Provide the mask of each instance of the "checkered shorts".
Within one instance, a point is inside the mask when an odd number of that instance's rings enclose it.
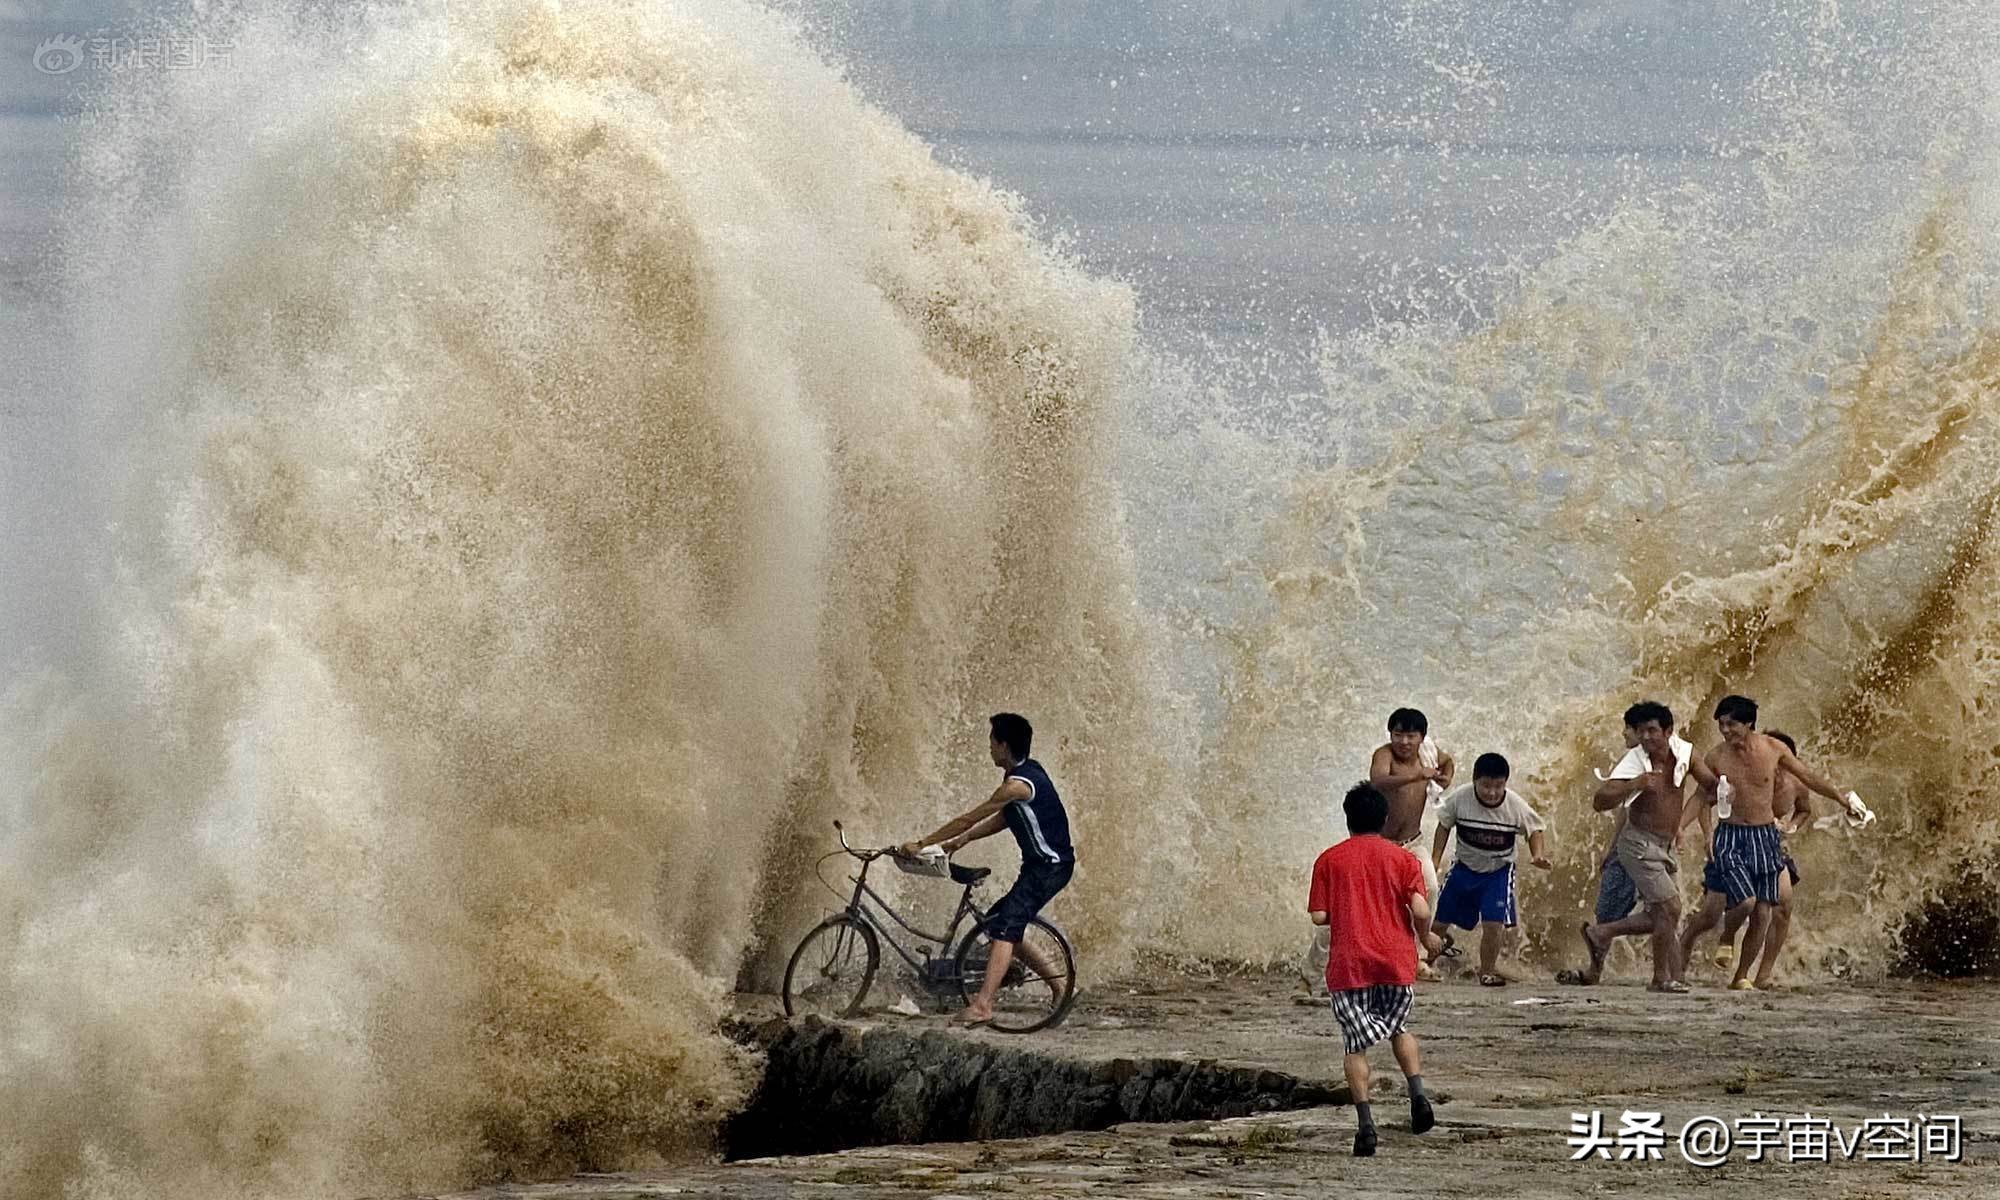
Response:
[[[1330,1005],[1342,1032],[1347,1053],[1358,1055],[1374,1044],[1403,1031],[1413,1006],[1414,990],[1412,986],[1383,984],[1331,993]]]

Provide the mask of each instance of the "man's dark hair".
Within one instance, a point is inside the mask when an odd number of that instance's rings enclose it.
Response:
[[[1389,733],[1410,732],[1428,735],[1428,722],[1426,717],[1420,710],[1405,707],[1394,710],[1388,717],[1387,728]]]
[[[1664,729],[1671,731],[1675,722],[1670,708],[1664,704],[1654,701],[1643,701],[1629,706],[1624,715],[1624,723],[1626,727],[1636,729],[1647,722],[1656,722]]]
[[[1009,712],[992,715],[990,719],[992,737],[1002,742],[1017,761],[1025,761],[1030,755],[1033,731],[1029,721],[1021,715]]]
[[[1757,705],[1752,699],[1738,695],[1728,695],[1721,700],[1714,711],[1715,718],[1720,719],[1726,718],[1754,728],[1757,717]]]
[[[1350,834],[1379,834],[1385,826],[1388,812],[1388,801],[1383,793],[1367,782],[1359,782],[1349,789],[1344,798],[1344,809]]]
[[[1797,745],[1793,738],[1786,733],[1775,729],[1765,731],[1767,735],[1784,744],[1789,751],[1796,755],[1797,751]]]
[[[1500,754],[1493,752],[1487,752],[1478,756],[1473,765],[1473,778],[1478,779],[1506,779],[1510,777],[1511,769],[1508,760]]]

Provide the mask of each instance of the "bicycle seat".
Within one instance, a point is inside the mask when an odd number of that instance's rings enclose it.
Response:
[[[950,867],[950,877],[956,883],[969,886],[978,884],[991,874],[991,868],[972,868],[953,863]]]

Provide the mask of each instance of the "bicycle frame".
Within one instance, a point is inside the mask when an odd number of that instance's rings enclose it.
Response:
[[[939,957],[949,956],[961,923],[968,914],[981,921],[986,915],[971,899],[972,884],[964,887],[956,910],[943,937],[934,935],[903,919],[890,904],[865,882],[871,860],[863,860],[860,873],[853,877],[855,891],[845,910],[847,914],[872,928],[911,968],[921,974],[924,969],[923,960],[908,952],[864,900],[870,901],[900,927],[918,938],[940,944]]]

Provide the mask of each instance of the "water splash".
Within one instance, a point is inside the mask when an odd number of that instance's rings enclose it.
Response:
[[[1067,921],[1104,970],[1143,926],[1140,890],[1162,861],[1166,769],[1106,450],[1133,326],[1132,299],[1041,248],[1009,198],[936,164],[923,144],[862,103],[781,19],[743,4],[589,2],[373,9],[318,19],[232,13],[237,70],[132,82],[91,117],[73,263],[94,427],[117,435],[120,531],[107,555],[98,659],[16,696],[8,723],[4,1031],[5,1191],[26,1195],[346,1193],[630,1164],[699,1147],[744,1090],[749,1064],[714,1032],[729,981],[766,979],[823,902],[803,867],[840,815],[864,839],[907,837],[990,786],[983,717],[1002,707],[1032,713],[1091,850]]]

